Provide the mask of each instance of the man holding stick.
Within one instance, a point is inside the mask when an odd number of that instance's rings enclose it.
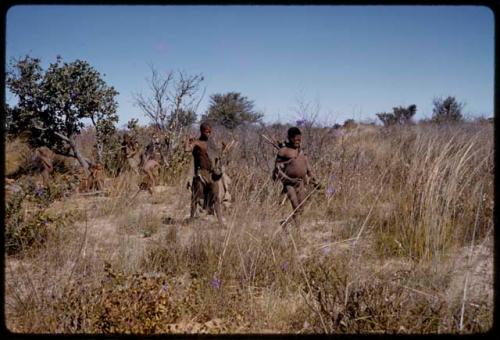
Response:
[[[220,169],[214,167],[208,153],[208,141],[212,131],[211,125],[207,122],[203,122],[200,126],[200,136],[198,139],[190,138],[185,142],[185,151],[192,153],[194,161],[194,175],[191,188],[192,192],[190,220],[192,220],[195,216],[198,203],[204,201],[204,208],[210,211],[214,210],[220,225],[224,226],[224,222],[221,213],[221,201],[219,195],[219,181],[223,175]]]
[[[301,132],[299,128],[295,127],[291,127],[287,133],[288,140],[284,146],[280,147],[275,162],[273,174],[273,180],[280,180],[283,184],[283,191],[287,196],[291,203],[293,210],[291,216],[297,225],[299,225],[298,217],[302,213],[304,202],[310,195],[306,195],[304,183],[310,177],[312,184],[316,187],[319,185],[313,173],[306,155],[301,149]],[[281,224],[284,226],[288,220]]]

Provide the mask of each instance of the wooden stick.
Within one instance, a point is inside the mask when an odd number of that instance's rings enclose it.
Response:
[[[285,220],[280,223],[280,228],[282,228],[296,212],[307,200],[317,189],[316,185],[310,192],[302,201],[292,212]],[[275,232],[275,233],[279,232],[279,229]]]
[[[139,189],[133,196],[126,204],[126,206],[130,205],[134,200],[139,193],[144,189],[140,188]]]
[[[282,205],[285,203],[285,202],[287,198],[287,196],[285,195],[281,203],[279,204]]]
[[[95,195],[103,193],[103,194],[107,194],[109,192],[105,191],[90,191],[92,192],[87,192],[79,193],[79,196],[88,196]]]
[[[342,243],[351,241],[359,239],[356,237],[352,238],[351,238],[338,241],[326,243],[320,246],[317,246],[317,250],[319,250],[323,248],[325,248],[332,245]]]
[[[270,138],[263,134],[260,135],[269,143],[274,147],[279,150],[280,149],[278,145],[277,146],[276,142],[272,141]]]

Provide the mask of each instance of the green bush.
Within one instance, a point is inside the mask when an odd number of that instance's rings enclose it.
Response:
[[[8,255],[16,254],[34,247],[40,247],[45,243],[50,232],[53,232],[67,223],[74,221],[76,214],[72,211],[66,211],[61,214],[50,213],[47,209],[53,201],[60,198],[69,192],[65,184],[57,183],[52,185],[47,188],[36,188],[32,182],[20,182],[19,190],[6,196],[5,222],[5,250]]]

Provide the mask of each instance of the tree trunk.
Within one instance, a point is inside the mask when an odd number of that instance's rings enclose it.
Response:
[[[73,136],[69,137],[58,132],[54,132],[55,134],[56,135],[65,141],[69,144],[73,152],[75,157],[76,157],[84,170],[85,175],[88,176],[90,175],[89,167],[91,163],[91,161],[85,158],[81,153],[77,147]]]
[[[99,141],[97,141],[96,144],[96,162],[98,163],[102,163],[103,155],[103,144]]]
[[[84,157],[83,156],[77,146],[75,140],[71,137],[67,139],[74,154],[78,160],[80,164],[84,170],[85,175],[88,176],[90,175],[89,166],[89,160],[88,160]]]

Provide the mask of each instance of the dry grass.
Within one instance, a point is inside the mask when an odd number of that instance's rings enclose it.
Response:
[[[27,168],[27,164],[31,156],[29,147],[26,142],[19,138],[13,140],[6,143],[5,148],[5,176],[11,176],[22,171]]]
[[[469,333],[489,331],[493,322],[492,244],[493,212],[493,132],[491,124],[470,124],[445,127],[417,125],[390,130],[360,127],[340,136],[327,129],[305,131],[313,166],[326,189],[313,194],[306,205],[300,228],[282,232],[278,222],[290,213],[289,201],[282,205],[281,186],[270,181],[270,167],[274,158],[274,149],[259,138],[259,128],[233,133],[238,143],[226,159],[226,169],[232,180],[233,205],[224,211],[227,227],[221,229],[213,216],[202,216],[190,224],[185,223],[189,212],[189,194],[184,185],[190,162],[180,159],[174,176],[165,171],[161,183],[164,187],[152,195],[142,192],[132,199],[137,190],[137,177],[122,176],[109,181],[109,195],[102,197],[71,197],[51,203],[52,212],[75,211],[76,219],[51,233],[43,244],[6,258],[6,324],[10,331],[36,333],[300,333]],[[265,131],[277,139],[285,134],[285,129]],[[227,131],[217,131],[215,137],[229,139]]]

